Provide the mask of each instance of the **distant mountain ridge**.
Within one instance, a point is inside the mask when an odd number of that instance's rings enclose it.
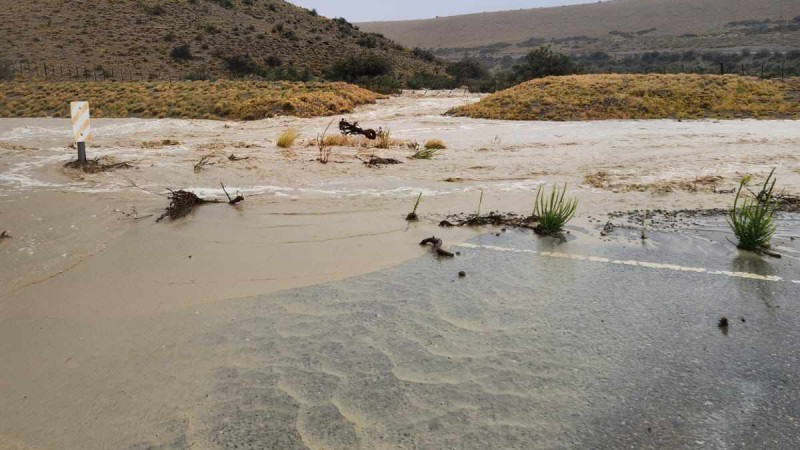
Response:
[[[623,38],[627,35],[643,34],[654,40],[661,39],[656,45],[664,45],[664,38],[703,35],[711,31],[717,34],[727,32],[726,27],[729,23],[770,20],[790,22],[800,15],[800,0],[614,0],[595,3],[556,7],[482,13],[413,21],[359,23],[359,27],[366,31],[381,33],[407,46],[435,49],[481,48],[494,45],[514,45],[528,41],[532,43],[578,38],[599,39]],[[789,40],[786,45],[798,45],[798,32],[784,37]]]
[[[286,73],[320,75],[335,62],[351,56],[369,53],[387,57],[398,74],[441,70],[436,63],[419,58],[409,50],[380,36],[362,32],[342,19],[332,20],[282,0],[71,0],[28,0],[24,1],[0,0],[0,62],[42,68],[43,63],[51,65],[50,71],[101,69],[160,78],[179,78],[188,74],[222,76],[231,76],[231,68],[240,75],[259,70]]]

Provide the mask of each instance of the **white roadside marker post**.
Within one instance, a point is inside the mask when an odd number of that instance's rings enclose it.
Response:
[[[92,132],[90,120],[90,112],[88,102],[71,102],[71,116],[73,128],[74,140],[77,146],[78,152],[78,164],[83,165],[87,163],[86,149],[85,144],[86,140],[90,138]]]

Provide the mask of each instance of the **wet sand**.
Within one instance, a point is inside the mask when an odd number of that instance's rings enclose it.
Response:
[[[254,395],[267,405],[287,399],[238,390],[223,380],[243,376],[276,380],[274,373],[242,373],[240,368],[259,367],[265,354],[296,360],[316,346],[275,348],[268,342],[304,331],[302,319],[288,335],[280,328],[257,338],[267,346],[249,350],[222,345],[244,327],[223,328],[226,316],[247,317],[247,305],[260,305],[261,301],[239,299],[275,293],[267,303],[302,318],[311,315],[336,323],[336,313],[276,292],[324,283],[394,267],[430,252],[415,244],[435,233],[449,247],[476,237],[486,229],[440,229],[435,225],[448,214],[474,211],[483,188],[483,209],[529,213],[539,183],[567,182],[582,202],[573,229],[587,239],[599,235],[597,219],[614,210],[728,207],[733,196],[712,192],[729,190],[744,174],[766,175],[774,165],[781,189],[800,193],[800,123],[786,121],[530,123],[489,121],[443,117],[440,113],[475,96],[435,94],[398,96],[350,115],[366,126],[390,128],[394,138],[414,140],[443,139],[450,147],[430,161],[408,160],[409,149],[377,150],[376,155],[403,160],[402,165],[368,169],[359,158],[373,153],[351,148],[335,148],[333,164],[315,163],[316,148],[299,145],[291,151],[278,151],[273,141],[287,127],[297,128],[305,140],[317,136],[331,119],[279,119],[249,123],[167,120],[98,120],[89,156],[109,156],[132,163],[136,168],[82,176],[61,167],[72,158],[67,120],[0,120],[0,227],[13,237],[0,242],[0,403],[0,447],[19,448],[185,448],[229,447],[229,442],[207,431],[227,429],[207,416],[210,405],[247,409]],[[335,383],[338,372],[330,367],[300,376],[290,371],[280,377],[282,390],[305,406],[308,417],[275,407],[274,423],[292,423],[276,431],[306,428],[301,442],[308,447],[380,447],[380,431],[366,425],[380,408],[362,404],[379,401],[379,395],[357,401],[362,411],[352,411],[346,401],[309,399],[310,392]],[[219,182],[247,197],[241,206],[204,205],[183,221],[154,223],[168,201],[162,196],[168,188],[192,189],[203,197],[224,198]],[[385,356],[369,357],[370,348],[392,355],[387,328],[361,354],[365,363],[376,364]],[[373,431],[353,436],[330,416],[332,404],[348,421]],[[424,192],[420,223],[408,224],[403,220],[419,192]],[[588,186],[583,178],[602,170],[612,178],[608,189]],[[705,176],[721,177],[714,187],[688,192],[685,185]],[[142,149],[142,142],[176,139],[180,145]],[[213,155],[215,164],[195,173],[193,166],[203,155]],[[146,219],[133,220],[115,211],[129,211],[132,206]],[[481,350],[466,338],[463,358]],[[402,380],[425,383],[412,373],[393,372]],[[445,442],[423,441],[416,444],[429,449]],[[275,448],[290,448],[299,442],[291,438]],[[288,385],[288,378],[311,385],[303,388]],[[451,325],[468,329],[475,324],[459,320]],[[464,390],[445,398],[481,394]],[[233,162],[226,157],[233,153],[248,160]],[[447,313],[434,310],[429,313],[444,321]],[[353,322],[352,338],[364,325]],[[384,448],[403,446],[402,442],[390,441]]]

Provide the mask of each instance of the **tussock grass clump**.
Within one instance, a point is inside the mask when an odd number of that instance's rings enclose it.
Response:
[[[432,139],[425,142],[425,149],[430,150],[443,150],[447,148],[446,144],[441,140],[439,139]]]
[[[277,143],[277,147],[287,149],[292,147],[299,136],[299,132],[294,129],[287,129],[278,136]]]
[[[770,242],[776,230],[774,219],[775,207],[773,197],[775,181],[770,182],[774,173],[774,169],[767,179],[760,192],[753,197],[743,197],[743,190],[749,181],[749,177],[742,180],[739,185],[733,207],[729,213],[728,222],[738,241],[737,248],[752,251],[766,250],[770,248]]]
[[[332,147],[327,142],[327,133],[333,123],[333,119],[321,134],[317,136],[316,140],[318,149],[318,156],[317,161],[323,164],[327,164],[329,162],[332,155]]]
[[[228,120],[255,120],[278,116],[313,117],[339,114],[351,112],[356,106],[375,102],[380,96],[372,92],[347,83],[228,81],[187,81],[183,82],[117,82],[113,83],[77,82],[0,82],[0,117],[70,117],[69,104],[76,99],[90,101],[93,118],[172,118]]]
[[[383,130],[379,132],[377,137],[375,147],[381,149],[389,149],[394,142],[391,137],[391,132],[388,128],[387,130]]]
[[[429,149],[419,149],[415,153],[408,158],[413,159],[420,159],[429,160],[433,158],[437,152],[437,150]]]
[[[548,196],[541,185],[537,193],[533,215],[539,219],[539,223],[537,230],[544,234],[553,234],[561,232],[566,224],[575,216],[578,204],[577,198],[564,199],[567,189],[566,183],[562,190],[555,184],[549,196]]]
[[[778,118],[800,118],[800,105],[791,99],[781,82],[750,77],[688,74],[660,75],[656,74],[644,75],[603,74],[550,77],[530,81],[486,97],[477,103],[454,108],[448,114],[477,118],[512,120],[545,120],[560,121],[626,119],[702,119],[707,118],[724,119],[747,118],[771,119]]]

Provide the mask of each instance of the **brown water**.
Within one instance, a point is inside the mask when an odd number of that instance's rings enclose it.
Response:
[[[407,161],[408,149],[382,150],[379,155],[404,160],[403,165],[372,169],[363,166],[357,149],[336,148],[333,165],[315,163],[315,148],[301,146],[281,154],[272,144],[279,131],[296,126],[305,138],[316,136],[331,119],[279,119],[248,123],[165,120],[100,120],[90,154],[134,162],[135,169],[79,177],[60,168],[74,151],[65,148],[69,125],[63,120],[0,120],[0,227],[14,237],[0,242],[0,448],[264,448],[293,448],[586,447],[584,438],[614,427],[600,419],[598,402],[630,411],[646,383],[625,387],[622,368],[638,365],[653,324],[690,306],[703,312],[669,337],[660,353],[691,338],[709,338],[741,359],[775,367],[775,374],[744,378],[737,388],[763,410],[794,405],[794,390],[773,398],[768,383],[792,382],[770,350],[792,361],[792,350],[772,341],[773,332],[786,335],[786,345],[797,343],[788,324],[797,316],[785,300],[796,293],[796,253],[784,229],[779,244],[787,256],[781,262],[741,259],[732,251],[721,226],[712,246],[656,238],[643,256],[621,237],[607,250],[596,246],[600,223],[588,221],[612,210],[727,206],[731,195],[662,189],[707,175],[721,176],[720,189],[732,187],[744,173],[764,174],[775,164],[781,187],[800,192],[797,149],[800,125],[786,121],[542,123],[501,122],[442,117],[440,112],[475,97],[439,95],[398,97],[352,114],[365,125],[389,127],[398,139],[442,138],[450,147],[430,161]],[[463,248],[466,260],[437,262],[415,243],[435,233],[450,247],[480,235],[481,229],[439,229],[435,224],[447,214],[474,211],[482,188],[484,209],[529,213],[535,188],[542,182],[567,182],[581,201],[573,242],[557,251],[587,257],[617,252],[644,262],[706,267],[711,272],[782,273],[782,283],[721,275],[682,279],[683,271],[505,251]],[[221,197],[220,181],[248,198],[241,206],[205,205],[180,222],[155,224],[154,217],[133,221],[114,210],[161,215],[165,188],[193,188],[205,196]],[[752,329],[753,347],[719,339],[714,323],[726,298],[774,328]],[[692,446],[710,426],[690,432],[666,428],[652,444]],[[607,320],[643,301],[610,332],[581,334],[592,313]],[[735,423],[700,408],[682,423],[713,420],[722,443],[735,441],[720,424]],[[609,172],[614,185],[602,190],[582,183],[584,176],[601,170]],[[793,437],[785,415],[766,431],[781,449],[781,436]],[[419,192],[424,192],[420,223],[408,225],[403,219]],[[668,382],[659,390],[682,392],[682,402],[669,400],[677,415],[694,394]],[[698,348],[676,356],[677,367],[708,356]],[[196,174],[191,166],[205,154],[216,155],[216,164]],[[141,141],[178,139],[179,145],[143,150]],[[501,237],[493,247],[523,249],[513,236]],[[715,258],[666,257],[671,248]],[[610,388],[624,393],[615,404],[606,393]],[[235,163],[226,159],[231,152],[251,159]],[[661,276],[643,278],[629,272],[640,270]],[[459,282],[454,275],[465,268],[470,275]],[[721,362],[703,368],[710,378]]]

